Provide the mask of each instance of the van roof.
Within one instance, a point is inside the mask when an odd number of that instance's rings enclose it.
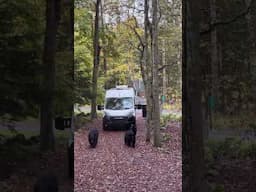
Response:
[[[134,89],[132,88],[113,88],[106,91],[106,98],[110,98],[113,97],[111,98],[124,97],[133,97],[135,96]]]

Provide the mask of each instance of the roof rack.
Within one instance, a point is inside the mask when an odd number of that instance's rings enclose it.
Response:
[[[129,87],[126,85],[117,85],[116,88],[119,89],[127,89]]]

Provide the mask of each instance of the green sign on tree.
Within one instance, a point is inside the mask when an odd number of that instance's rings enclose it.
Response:
[[[215,107],[215,100],[214,96],[209,96],[209,101],[208,101],[210,109],[214,109]]]
[[[162,95],[162,102],[165,102],[166,98],[165,95]]]

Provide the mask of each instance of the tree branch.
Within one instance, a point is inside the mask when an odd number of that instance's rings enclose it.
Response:
[[[135,27],[133,27],[130,25],[126,23],[123,24],[128,27],[133,30],[133,31],[138,39],[142,47],[143,45],[144,47],[144,43],[141,37],[138,33],[136,29],[137,27],[138,29],[138,24],[136,18],[134,18],[135,22]]]
[[[209,26],[208,29],[201,31],[200,30],[200,35],[202,35],[206,34],[210,32],[215,28],[217,27],[217,26],[230,24],[237,21],[239,19],[245,16],[250,12],[252,6],[252,2],[255,0],[251,0],[250,3],[246,9],[236,16],[232,18],[222,21],[218,21],[214,23],[212,23],[207,26]]]
[[[169,66],[170,67],[175,65],[173,64],[168,64],[164,65],[159,68],[158,67],[158,71],[160,71]]]
[[[162,11],[161,7],[159,3],[159,1],[158,1],[159,15],[159,17],[157,21],[157,25],[160,21],[162,16]]]

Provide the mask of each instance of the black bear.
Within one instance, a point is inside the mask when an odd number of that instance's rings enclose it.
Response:
[[[97,129],[95,128],[91,129],[89,132],[88,139],[90,144],[92,148],[95,148],[97,144],[98,140],[98,137],[99,133]]]
[[[137,129],[135,124],[131,124],[130,128],[133,132],[136,137]]]
[[[58,192],[58,181],[56,176],[52,174],[48,174],[41,176],[36,182],[34,188],[34,192]]]
[[[125,139],[125,144],[130,147],[134,147],[133,148],[135,147],[136,138],[136,134],[137,130],[135,125],[132,124],[129,129],[130,130],[126,131],[124,141]]]

